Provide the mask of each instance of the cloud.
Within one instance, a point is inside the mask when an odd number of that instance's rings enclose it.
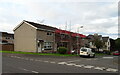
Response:
[[[44,0],[35,0],[37,1],[31,0],[1,0],[0,3],[0,16],[1,14],[0,21],[0,30],[3,31],[7,31],[12,32],[12,29],[17,25],[23,20],[27,20],[31,21],[38,22],[38,20],[45,20],[44,23],[45,24],[63,29],[65,29],[66,22],[67,20],[67,30],[70,30],[70,20],[71,22],[71,31],[76,32],[78,28],[78,27],[83,26],[83,28],[80,28],[80,33],[86,34],[95,33],[105,33],[111,36],[110,33],[115,34],[116,34],[118,29],[117,14],[118,13],[117,6],[117,2],[94,2],[96,1],[92,2],[78,2],[80,1],[75,2],[71,0],[72,1],[62,0],[61,2],[51,1],[51,2],[47,0],[43,1]],[[115,35],[116,37],[118,36],[116,35]]]

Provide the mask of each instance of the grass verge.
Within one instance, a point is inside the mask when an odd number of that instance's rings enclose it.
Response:
[[[29,52],[25,52],[13,51],[0,51],[0,52],[5,53],[9,53],[22,54],[26,54],[39,55],[46,55],[59,56],[79,56],[77,55],[68,54],[64,54],[52,53],[37,53]]]

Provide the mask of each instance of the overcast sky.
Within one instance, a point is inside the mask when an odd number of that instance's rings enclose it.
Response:
[[[100,0],[96,1],[97,0],[92,0],[88,2],[87,0],[85,1],[75,0],[77,1],[71,0],[62,0],[58,1],[54,0],[0,0],[0,31],[8,32],[13,33],[13,29],[21,22],[24,20],[35,22],[39,23],[42,22],[47,25],[55,27],[62,29],[65,29],[70,30],[74,32],[77,32],[78,27],[79,29],[79,33],[85,34],[85,35],[97,33],[102,35],[104,36],[108,36],[115,39],[118,37],[118,1],[116,0],[110,0],[105,2]],[[83,26],[83,28],[81,28],[79,27]],[[67,28],[66,26],[67,24]]]

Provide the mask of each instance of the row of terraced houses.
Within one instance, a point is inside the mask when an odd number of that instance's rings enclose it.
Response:
[[[2,43],[7,41],[7,44],[8,44],[9,41],[8,41],[7,40],[10,40],[14,41],[14,46],[13,46],[14,51],[32,52],[55,52],[57,49],[58,48],[62,46],[63,47],[64,47],[68,48],[68,52],[72,50],[77,50],[84,46],[88,46],[88,45],[92,48],[97,48],[93,45],[92,40],[94,40],[94,38],[93,37],[97,35],[95,35],[90,35],[86,36],[82,34],[72,32],[64,30],[59,29],[55,27],[47,26],[49,25],[40,24],[28,21],[23,20],[20,24],[15,27],[13,31],[14,31],[14,37],[12,36],[11,35],[12,39],[5,38],[8,39],[6,40],[2,38]],[[106,50],[110,51],[110,41],[109,37],[103,37],[100,35],[98,35],[97,36],[104,41],[105,45],[103,49]],[[6,33],[1,33],[4,34]],[[7,38],[7,35],[6,36]]]

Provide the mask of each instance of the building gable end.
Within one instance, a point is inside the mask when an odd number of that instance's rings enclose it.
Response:
[[[14,31],[20,27],[23,23],[25,23],[30,26],[36,29],[38,29],[32,25],[28,23],[23,20],[20,24],[16,26],[13,30]]]

